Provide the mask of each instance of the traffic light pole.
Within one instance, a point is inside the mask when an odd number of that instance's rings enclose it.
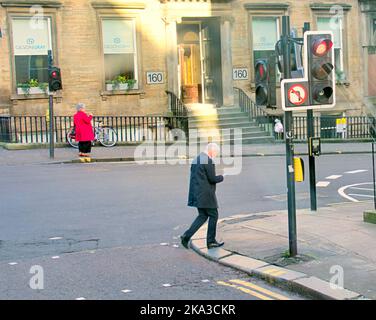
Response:
[[[309,148],[310,150],[309,141],[310,143],[310,138],[315,136],[314,128],[313,111],[314,110],[307,110],[307,134],[308,148],[309,168],[309,172],[310,194],[310,203],[311,211],[317,211],[317,204],[316,183],[315,160],[315,159],[314,155],[310,155]],[[306,31],[310,31],[310,23],[306,22],[304,24],[303,32],[303,36]],[[307,70],[304,72],[308,72]]]
[[[285,111],[285,133],[286,155],[286,166],[288,206],[288,217],[289,239],[289,255],[292,257],[297,255],[297,243],[296,220],[296,208],[295,193],[294,168],[293,161],[294,163],[293,126],[293,117],[291,111]],[[282,34],[281,39],[283,55],[283,79],[291,79],[291,61],[290,56],[291,54],[289,38],[290,34],[290,21],[289,16],[282,16]]]
[[[50,158],[53,159],[54,157],[54,122],[53,103],[53,92],[49,90],[49,150]],[[50,49],[48,52],[48,68],[49,72],[52,67],[53,63],[52,52]]]

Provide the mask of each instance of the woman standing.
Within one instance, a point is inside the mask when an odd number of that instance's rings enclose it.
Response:
[[[90,155],[92,143],[92,140],[94,140],[94,135],[93,128],[91,122],[93,115],[91,114],[87,114],[85,108],[87,107],[82,103],[78,103],[76,106],[77,113],[74,116],[74,123],[76,135],[76,141],[80,142],[78,143],[79,151],[79,156],[82,162],[86,161],[91,162]]]

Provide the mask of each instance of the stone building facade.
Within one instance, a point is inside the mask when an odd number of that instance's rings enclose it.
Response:
[[[164,114],[168,112],[167,90],[173,92],[187,103],[210,103],[225,107],[234,104],[233,86],[241,88],[252,97],[254,93],[254,76],[253,67],[255,59],[269,55],[280,35],[282,15],[290,15],[291,27],[301,36],[304,22],[310,22],[312,30],[332,28],[335,35],[336,68],[338,80],[336,108],[325,112],[337,115],[357,115],[366,113],[365,103],[374,103],[370,95],[376,96],[375,83],[372,79],[374,70],[373,41],[375,33],[368,21],[374,16],[373,1],[344,0],[340,1],[301,1],[205,0],[186,1],[182,0],[36,0],[32,1],[16,0],[0,0],[0,113],[16,115],[44,115],[48,106],[48,99],[43,86],[46,80],[47,50],[52,49],[55,64],[62,68],[63,90],[54,96],[56,115],[72,115],[74,104],[80,101],[87,104],[89,110],[98,115],[129,115]],[[373,30],[373,37],[362,35],[366,24],[369,31]],[[29,88],[31,79],[38,80],[33,88]],[[279,89],[277,93],[279,109],[275,112],[280,112]],[[128,82],[128,89],[124,88],[122,82]]]

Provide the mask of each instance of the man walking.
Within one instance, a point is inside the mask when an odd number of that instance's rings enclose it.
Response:
[[[191,238],[197,231],[207,220],[209,218],[207,234],[207,245],[208,249],[223,246],[223,242],[220,243],[216,241],[216,231],[218,216],[218,204],[215,192],[216,192],[216,184],[221,182],[225,179],[222,175],[216,176],[213,160],[219,153],[219,148],[217,144],[213,143],[209,143],[206,148],[205,152],[200,153],[192,163],[191,170],[189,192],[188,206],[195,207],[198,209],[198,216],[194,221],[191,226],[181,237],[181,242],[184,247],[188,249],[188,244]]]

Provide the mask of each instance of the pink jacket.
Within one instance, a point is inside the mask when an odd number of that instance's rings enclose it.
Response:
[[[91,124],[91,119],[92,121],[93,116],[88,116],[85,112],[81,111],[78,111],[74,116],[74,123],[76,130],[76,141],[90,141],[94,140],[94,135],[93,128]]]

